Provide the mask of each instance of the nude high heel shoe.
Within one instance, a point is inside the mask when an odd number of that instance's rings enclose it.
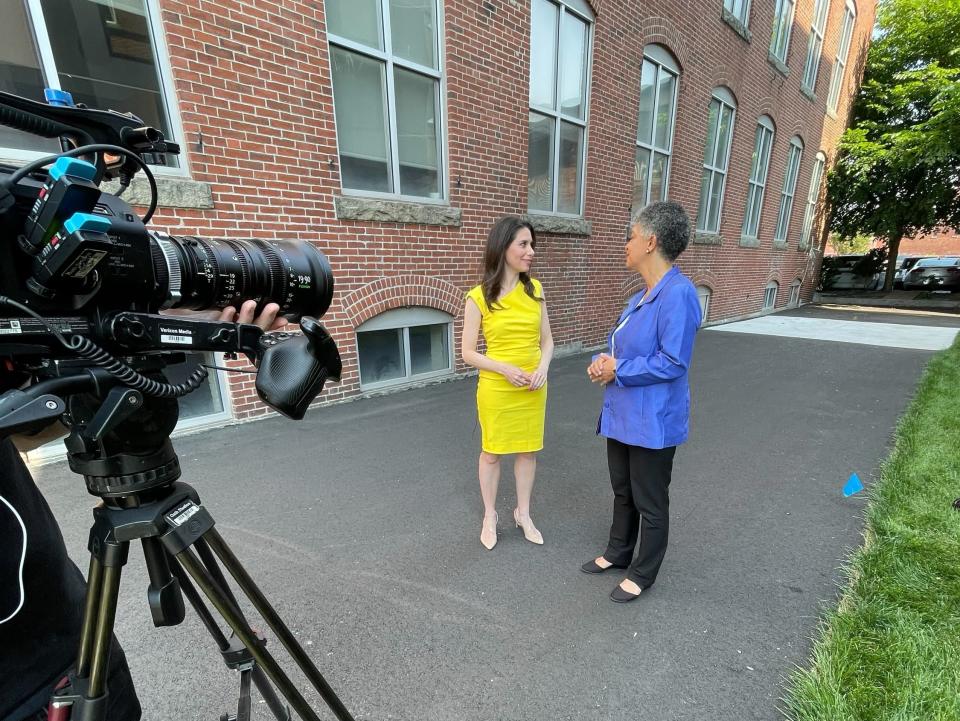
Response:
[[[480,538],[482,545],[489,550],[493,549],[497,542],[497,532],[498,514],[495,512],[492,523],[487,521],[486,517],[484,517]]]
[[[526,540],[537,545],[541,545],[544,543],[542,535],[533,523],[529,516],[521,517],[518,514],[518,509],[514,509],[514,519],[517,527],[522,529]]]

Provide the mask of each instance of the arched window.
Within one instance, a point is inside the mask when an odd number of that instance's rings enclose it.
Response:
[[[799,246],[802,249],[808,248],[810,244],[812,230],[820,192],[820,187],[822,179],[826,157],[822,151],[817,154],[812,171],[807,201]]]
[[[853,0],[847,0],[839,44],[835,61],[832,72],[827,103],[827,109],[834,114],[837,109],[845,73],[856,15],[856,7]]]
[[[764,297],[763,309],[766,310],[775,308],[779,286],[779,285],[776,281],[772,281],[766,285]]]
[[[697,222],[697,231],[714,234],[719,232],[720,217],[728,165],[735,118],[736,102],[733,95],[727,88],[719,87],[714,89],[709,107],[708,118],[708,125]]]
[[[758,237],[760,220],[762,215],[762,207],[769,166],[769,161],[775,133],[775,127],[772,119],[766,115],[759,117],[755,136],[755,140],[750,177],[748,185],[747,202],[742,229],[742,237],[753,239]]]
[[[798,278],[791,283],[790,290],[790,295],[788,305],[792,307],[798,306],[800,301],[801,280]]]
[[[408,307],[387,311],[367,321],[356,329],[357,346],[361,388],[366,390],[444,375],[452,372],[451,339],[453,317],[443,311],[421,307]]]
[[[661,45],[648,45],[644,50],[641,73],[639,113],[637,130],[633,196],[633,210],[637,211],[649,203],[667,199],[680,69],[672,55]]]
[[[707,322],[709,315],[710,303],[712,295],[712,291],[707,285],[698,285],[696,289],[702,316],[701,325]]]
[[[795,136],[791,139],[788,154],[787,165],[782,189],[776,229],[774,235],[774,242],[786,242],[787,238],[798,176],[804,145],[802,140],[799,136]]]

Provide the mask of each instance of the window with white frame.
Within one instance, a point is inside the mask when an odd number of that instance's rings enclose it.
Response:
[[[528,209],[535,211],[572,215],[582,215],[592,29],[593,15],[585,0],[531,0],[531,41],[528,154]]]
[[[149,125],[160,129],[168,139],[178,140],[182,138],[168,66],[162,28],[156,4],[150,0],[3,0],[3,21],[0,25],[0,90],[43,102],[45,87],[71,92],[74,101],[95,108],[132,112]],[[41,152],[60,151],[58,142],[0,126],[0,154],[11,159],[27,159]],[[174,168],[179,164],[176,155],[155,158]]]
[[[775,131],[772,119],[765,115],[759,118],[756,132],[754,149],[752,158],[751,173],[748,184],[747,204],[742,229],[742,236],[749,238],[757,238],[762,211],[762,206],[769,166],[769,162]]]
[[[679,66],[667,50],[660,45],[650,45],[645,48],[641,71],[640,103],[637,132],[633,195],[633,210],[638,210],[651,202],[666,200],[667,196],[678,88]]]
[[[804,145],[802,139],[798,136],[794,136],[790,141],[787,165],[781,195],[777,223],[774,235],[774,242],[785,242],[787,238],[798,176]]]
[[[791,284],[790,289],[789,306],[794,307],[799,305],[800,300],[801,280],[796,278]]]
[[[746,27],[749,23],[750,4],[750,0],[724,0],[724,8],[729,12]]]
[[[709,107],[707,135],[697,222],[697,230],[706,233],[718,233],[721,209],[729,160],[735,114],[736,103],[731,92],[725,88],[718,88],[713,91],[713,96]]]
[[[820,188],[826,159],[822,152],[818,152],[813,166],[807,201],[799,246],[803,248],[809,247],[820,192]]]
[[[777,0],[774,15],[769,53],[785,64],[787,60],[795,10],[796,0]]]
[[[443,199],[445,188],[443,155],[442,66],[439,38],[439,9],[436,0],[325,0],[341,179],[345,191],[435,199]]]
[[[445,375],[452,371],[451,338],[453,317],[443,311],[421,307],[409,307],[387,311],[367,321],[356,329],[357,346],[361,388],[367,390]]]
[[[845,73],[856,15],[856,6],[852,0],[848,0],[846,4],[839,46],[832,72],[827,103],[828,110],[835,113],[837,109]]]
[[[764,296],[763,309],[766,310],[775,308],[779,286],[776,281],[772,281],[766,285]]]
[[[829,8],[829,0],[815,0],[803,77],[801,84],[811,92],[815,92],[817,77]]]
[[[696,287],[697,294],[701,311],[701,325],[707,322],[709,314],[710,303],[712,295],[711,289],[705,285],[701,285]]]

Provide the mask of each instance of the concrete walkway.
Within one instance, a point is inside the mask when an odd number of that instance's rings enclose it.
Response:
[[[953,327],[902,323],[883,323],[874,318],[869,320],[850,320],[812,316],[808,312],[801,316],[778,313],[729,324],[713,326],[706,330],[816,340],[821,340],[882,347],[936,351],[949,348],[957,334],[956,318]]]
[[[603,442],[593,434],[601,392],[583,378],[588,355],[558,360],[551,371],[546,447],[541,456],[533,513],[547,544],[533,547],[508,521],[513,502],[512,475],[506,467],[500,495],[500,544],[490,553],[478,544],[481,508],[475,473],[479,442],[471,378],[317,410],[299,424],[278,418],[177,439],[186,480],[196,486],[225,536],[358,719],[422,721],[633,721],[778,719],[785,675],[806,660],[821,609],[835,604],[842,560],[860,543],[864,497],[843,498],[840,488],[853,471],[869,483],[931,351],[741,332],[733,325],[700,334],[692,370],[693,414],[691,441],[678,452],[672,489],[671,544],[656,587],[634,604],[614,605],[606,597],[618,578],[582,575],[577,566],[604,548],[611,506]],[[195,617],[172,629],[154,629],[149,621],[143,560],[134,548],[122,585],[117,631],[128,653],[149,721],[215,719],[235,703],[236,683]],[[37,479],[63,525],[67,542],[83,568],[91,499],[64,463],[40,469]],[[791,317],[822,320],[832,312],[803,308]],[[890,323],[877,314],[855,322]],[[930,322],[905,316],[908,326]],[[960,320],[931,323],[958,328]],[[255,718],[270,717],[261,704]]]

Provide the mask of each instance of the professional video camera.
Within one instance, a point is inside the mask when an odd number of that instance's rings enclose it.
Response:
[[[84,477],[88,491],[101,499],[90,535],[91,564],[77,666],[50,702],[51,720],[102,721],[107,708],[109,656],[120,576],[131,540],[141,540],[151,581],[148,598],[155,626],[176,625],[183,621],[185,594],[219,646],[227,665],[241,672],[237,718],[249,719],[251,679],[278,720],[291,718],[273,686],[304,720],[319,718],[267,650],[265,639],[249,625],[218,564],[222,564],[339,719],[352,717],[222,539],[194,489],[179,481],[180,465],[169,438],[178,418],[178,400],[203,384],[208,369],[200,365],[183,383],[169,384],[162,371],[192,350],[246,355],[256,366],[256,388],[261,400],[288,417],[300,420],[329,377],[339,381],[341,362],[335,343],[318,321],[332,300],[333,279],[327,258],[307,242],[174,237],[145,228],[157,205],[157,184],[144,158],[180,153],[178,146],[133,115],[73,105],[67,93],[47,90],[48,105],[0,91],[0,124],[59,141],[64,151],[15,168],[0,166],[0,361],[5,392],[0,397],[0,437],[38,431],[58,419],[71,430],[66,442],[69,466]],[[161,311],[221,309],[248,299],[258,300],[258,310],[274,301],[288,320],[299,322],[300,332],[264,332],[257,326],[166,314]],[[151,187],[151,203],[142,219],[120,197],[100,191],[101,181],[119,179],[121,194],[140,170]],[[193,584],[201,589],[234,633],[226,637]]]

